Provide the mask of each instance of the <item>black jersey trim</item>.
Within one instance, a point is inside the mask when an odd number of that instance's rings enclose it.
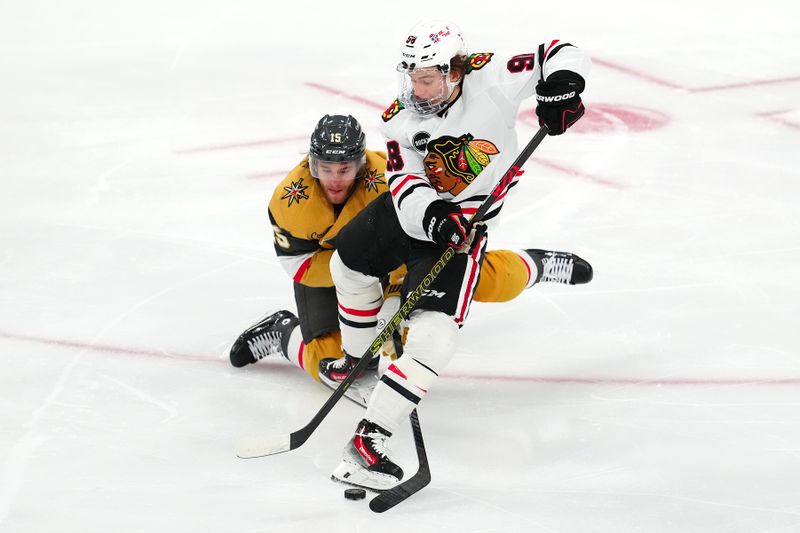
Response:
[[[399,174],[395,174],[391,177],[388,180],[388,185],[390,189],[396,181],[397,180],[413,174],[407,173],[401,173]]]
[[[488,196],[489,195],[477,195],[461,200],[456,201],[453,203],[459,204],[469,202],[477,201],[481,201],[485,200]]]
[[[548,60],[554,56],[559,51],[563,48],[569,46],[575,47],[570,43],[564,43],[559,45],[558,45],[554,48],[552,50],[549,54],[548,58],[546,59]]]
[[[411,186],[402,193],[397,202],[397,207],[400,207],[404,199],[410,195],[415,189],[422,187],[433,188],[429,184],[425,183],[418,183]]]

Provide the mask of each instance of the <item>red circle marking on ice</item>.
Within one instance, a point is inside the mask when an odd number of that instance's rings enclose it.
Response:
[[[585,116],[574,126],[570,130],[577,133],[594,133],[611,132],[624,130],[637,132],[654,130],[663,127],[669,122],[669,118],[664,114],[655,110],[628,105],[600,104],[594,103],[587,107]],[[534,108],[521,112],[520,117],[523,122],[533,127],[538,127],[538,119]]]

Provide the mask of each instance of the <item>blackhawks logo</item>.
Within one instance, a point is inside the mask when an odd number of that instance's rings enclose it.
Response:
[[[303,185],[303,178],[301,178],[296,182],[292,181],[290,185],[283,187],[285,193],[280,199],[288,199],[288,204],[289,208],[293,203],[300,203],[301,200],[310,198],[305,192],[308,187],[309,186]]]
[[[443,136],[429,142],[427,146],[428,152],[423,161],[425,173],[434,189],[440,193],[446,192],[456,196],[466,188],[491,162],[490,155],[497,155],[499,151],[495,144],[487,140],[473,138],[472,134],[468,133],[459,137]]]
[[[379,192],[378,185],[384,185],[387,183],[381,178],[385,178],[383,173],[379,173],[374,169],[369,169],[366,174],[364,180],[365,190],[370,191]]]

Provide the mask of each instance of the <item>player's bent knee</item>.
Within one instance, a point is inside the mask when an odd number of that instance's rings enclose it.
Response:
[[[438,374],[445,368],[454,354],[458,327],[452,316],[436,311],[423,310],[412,317],[409,323],[409,332],[405,347],[405,353]]]
[[[338,294],[358,294],[370,289],[380,282],[374,277],[366,275],[351,269],[344,264],[337,252],[333,252],[330,261],[330,272]]]

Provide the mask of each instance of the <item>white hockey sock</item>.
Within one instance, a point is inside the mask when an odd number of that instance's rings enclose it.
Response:
[[[391,433],[394,433],[399,426],[410,414],[417,404],[408,400],[399,394],[382,380],[376,386],[371,394],[365,418],[377,424]]]
[[[295,327],[290,336],[287,349],[286,358],[292,363],[302,369],[304,369],[303,354],[305,348],[305,344],[302,337],[301,328],[299,326]]]
[[[348,354],[354,357],[361,357],[375,338],[375,330],[377,323],[377,316],[382,306],[383,300],[383,292],[378,278],[362,274],[347,267],[335,251],[331,258],[330,264],[331,274],[335,283],[338,303],[338,311],[340,328],[342,339],[342,349]]]
[[[434,370],[418,361],[406,353],[387,368],[371,396],[366,415],[367,419],[374,422],[393,433],[398,426],[405,420],[422,399],[438,376]]]

